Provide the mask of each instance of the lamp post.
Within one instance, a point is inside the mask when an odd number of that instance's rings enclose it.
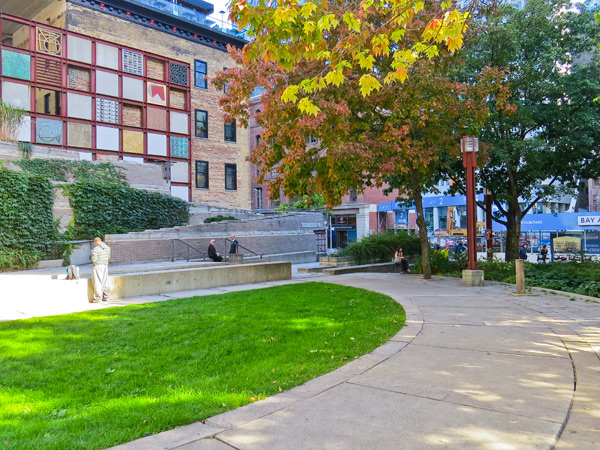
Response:
[[[467,211],[467,243],[468,265],[468,270],[477,270],[477,250],[476,221],[476,207],[475,184],[475,168],[477,165],[478,139],[473,136],[466,136],[461,139],[461,144],[463,155],[463,163],[466,173],[466,189]]]
[[[224,16],[225,12],[226,11],[222,10],[218,12],[220,13],[218,14],[221,14],[221,27],[224,28]]]

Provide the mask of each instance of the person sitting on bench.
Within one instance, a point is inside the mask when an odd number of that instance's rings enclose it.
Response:
[[[221,262],[223,261],[223,257],[216,251],[214,244],[215,244],[215,240],[213,239],[212,238],[208,247],[208,255],[213,261],[217,262]]]

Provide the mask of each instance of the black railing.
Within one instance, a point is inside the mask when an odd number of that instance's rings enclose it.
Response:
[[[254,255],[259,256],[261,260],[264,254],[265,253],[258,253],[253,251],[242,245],[238,242],[236,245],[236,254],[239,253],[238,249],[241,248],[245,250]],[[225,248],[227,248],[227,243],[231,244],[234,242],[230,239],[225,237]]]
[[[180,239],[173,239],[172,242],[172,262],[176,261],[175,260],[175,246],[176,242],[178,242],[186,246],[187,252],[187,260],[189,263],[190,259],[190,249],[196,252],[201,254],[203,259],[205,260],[208,256],[208,254],[196,248]]]

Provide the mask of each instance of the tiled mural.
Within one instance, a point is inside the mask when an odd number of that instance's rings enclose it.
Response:
[[[21,24],[23,38],[18,45],[0,43],[1,85],[2,102],[27,110],[28,114],[18,132],[20,141],[74,149],[92,159],[95,151],[118,152],[117,158],[138,158],[146,156],[162,158],[167,161],[171,158],[190,160],[189,65],[160,56],[133,50],[111,43],[73,34],[45,25]],[[188,183],[188,163],[179,161],[176,182]]]

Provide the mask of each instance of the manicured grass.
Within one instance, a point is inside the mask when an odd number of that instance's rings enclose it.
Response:
[[[359,289],[323,283],[307,283],[263,289],[42,318],[0,323],[0,449],[102,449],[206,418],[286,390],[339,367],[385,342],[403,326],[405,319],[404,309],[387,296]]]

